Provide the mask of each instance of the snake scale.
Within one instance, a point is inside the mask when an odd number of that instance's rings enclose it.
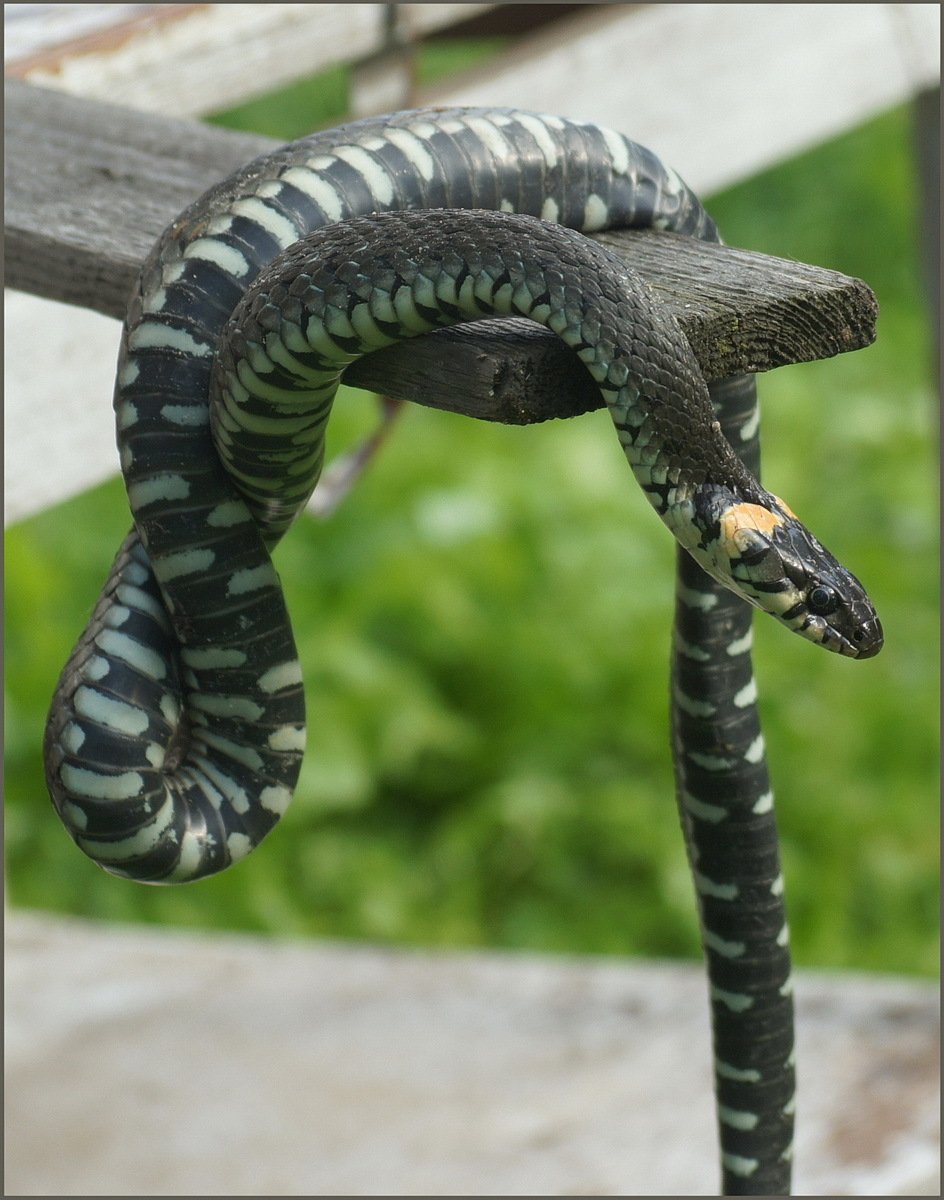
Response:
[[[723,1185],[726,1194],[777,1194],[789,1190],[793,1094],[790,962],[771,792],[755,702],[749,602],[815,643],[850,657],[869,657],[882,647],[882,630],[863,588],[757,478],[757,415],[753,379],[741,376],[707,388],[684,337],[634,273],[583,234],[605,228],[652,226],[718,242],[717,229],[689,188],[648,150],[593,124],[506,109],[416,110],[364,120],[300,140],[249,164],[200,198],[164,232],[143,266],[124,324],[115,394],[118,445],[135,526],[120,548],[94,612],[58,682],[46,731],[44,762],[53,803],[79,847],[110,872],[149,883],[185,882],[219,871],[247,855],[273,827],[291,799],[306,742],[302,672],[271,551],[304,505],[322,469],[325,425],[342,371],[356,356],[440,326],[497,315],[525,316],[547,326],[578,354],[602,391],[631,470],[680,547],[672,676],[673,732],[680,813],[698,898],[710,980]]]

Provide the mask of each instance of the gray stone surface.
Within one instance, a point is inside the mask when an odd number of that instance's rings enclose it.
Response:
[[[6,981],[6,1195],[710,1195],[717,1186],[704,977],[698,966],[482,953],[433,953],[105,926],[14,911],[8,915]],[[933,986],[889,978],[800,974],[797,984],[800,1092],[796,1154],[799,1195],[939,1195],[938,998]]]

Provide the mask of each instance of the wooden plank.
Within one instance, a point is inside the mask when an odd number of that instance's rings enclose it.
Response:
[[[271,139],[169,118],[151,118],[119,106],[91,100],[77,101],[65,94],[14,80],[5,80],[5,281],[8,286],[93,309],[106,315],[123,316],[132,279],[159,232],[206,187],[275,144]]]
[[[489,3],[462,2],[458,3],[421,3],[399,3],[393,6],[396,11],[396,23],[401,36],[413,38],[424,36],[447,29],[452,26],[464,24],[471,18],[482,16],[503,6],[499,4]]]
[[[55,55],[57,48],[82,42],[128,20],[141,10],[142,5],[129,3],[89,4],[34,4],[12,3],[4,6],[3,21],[4,37],[3,54],[6,67],[16,69],[19,65],[44,55]]]
[[[7,51],[6,75],[91,98],[116,101],[141,110],[181,116],[212,112],[282,86],[331,66],[357,62],[383,49],[385,23],[394,9],[399,38],[408,42],[491,9],[490,4],[220,4],[7,6],[33,10],[16,14],[12,52]]]
[[[90,311],[7,290],[4,299],[4,525],[10,525],[46,510],[119,474],[112,398],[120,333],[120,323]]]
[[[119,102],[140,110],[173,115],[190,115],[216,110],[266,92],[335,64],[370,54],[382,44],[384,4],[321,3],[317,4],[234,4],[150,5],[116,25],[70,43],[54,45],[6,65],[7,74],[81,96]]]
[[[499,59],[465,77],[454,78],[420,93],[421,104],[522,104],[554,113],[566,97],[567,112],[614,127],[656,150],[700,194],[705,196],[863,121],[874,114],[911,98],[919,89],[937,86],[940,74],[940,7],[932,4],[659,4],[635,6],[615,5],[574,16],[515,44]]]
[[[275,143],[206,127],[145,117],[96,103],[77,105],[62,96],[13,81],[7,84],[7,196],[6,213],[7,281],[10,286],[121,316],[141,258],[164,226],[201,191],[244,159]],[[640,230],[600,238],[633,265],[672,307],[709,378],[828,356],[868,344],[874,338],[875,300],[861,282],[815,268],[693,243],[688,239]],[[491,322],[457,331],[444,331],[367,357],[347,372],[351,384],[492,420],[523,422],[570,415],[601,404],[578,361],[548,332],[509,322],[500,333]]]
[[[715,380],[743,371],[756,373],[784,365],[828,357],[872,344],[878,308],[873,294],[863,282],[814,267],[726,247],[706,245],[678,235],[645,231],[622,231],[593,237],[636,270],[672,312],[688,339],[706,379]],[[523,424],[576,415],[602,407],[601,395],[580,361],[555,335],[529,321],[496,319],[436,332],[367,356],[347,369],[345,383],[486,420]]]

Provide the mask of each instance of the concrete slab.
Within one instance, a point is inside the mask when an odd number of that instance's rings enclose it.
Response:
[[[109,926],[13,911],[8,917],[6,985],[6,1195],[710,1195],[717,1187],[704,976],[697,965],[554,958],[522,954],[420,952]],[[938,996],[933,986],[890,978],[801,974],[798,983],[800,1103],[796,1153],[798,1195],[939,1195]]]

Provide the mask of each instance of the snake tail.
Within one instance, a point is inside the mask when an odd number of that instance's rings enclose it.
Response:
[[[789,938],[772,790],[758,710],[752,659],[752,609],[702,571],[691,557],[679,551],[671,679],[673,752],[678,806],[695,888],[708,975],[723,1195],[784,1195],[790,1192],[793,1142],[795,1086],[793,1003]],[[712,384],[711,393],[724,431],[754,473],[760,470],[756,391],[751,378],[742,376]]]

